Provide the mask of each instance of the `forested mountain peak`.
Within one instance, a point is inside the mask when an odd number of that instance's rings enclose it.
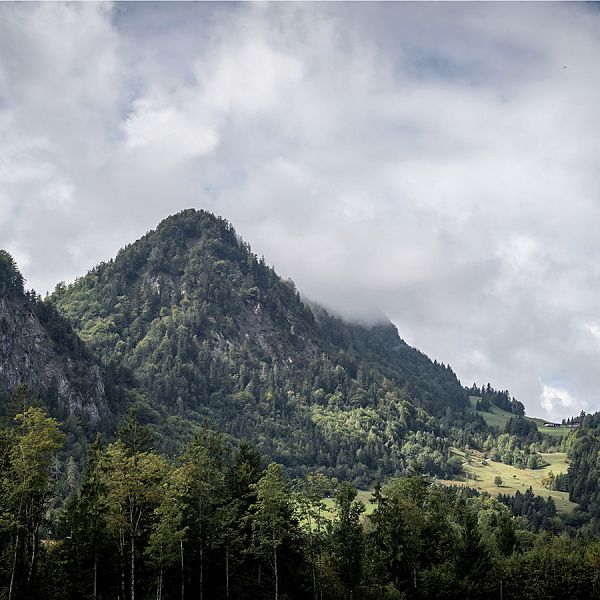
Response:
[[[102,345],[104,334],[116,342],[127,341],[127,348],[133,350],[157,318],[174,317],[180,311],[194,311],[199,319],[198,328],[219,321],[228,337],[235,330],[243,338],[251,324],[246,321],[257,323],[266,319],[266,315],[276,319],[278,326],[312,326],[312,312],[301,301],[293,283],[284,281],[251,252],[249,246],[242,241],[228,222],[207,212],[189,209],[167,218],[154,230],[122,249],[114,260],[101,264],[68,288],[58,285],[53,297],[57,304],[78,325],[94,345]],[[220,322],[229,317],[241,317],[240,313],[251,306],[253,315],[247,314],[234,325],[230,321]],[[98,306],[87,306],[85,300],[93,297],[102,303],[103,310],[92,311]],[[75,296],[84,301],[74,306],[63,300]],[[127,340],[113,335],[121,330],[124,324],[127,330]],[[77,309],[85,305],[88,310],[82,315]],[[119,322],[119,315],[126,317]]]
[[[141,413],[154,429],[161,449],[176,452],[205,418],[236,439],[250,439],[268,456],[296,469],[319,464],[338,476],[370,480],[374,469],[389,473],[402,471],[418,454],[405,458],[402,448],[418,430],[439,439],[442,417],[447,425],[465,419],[466,393],[450,368],[432,361],[400,339],[396,327],[390,322],[369,326],[347,323],[318,306],[308,306],[291,281],[284,281],[238,237],[230,223],[207,212],[189,209],[163,220],[156,229],[121,250],[115,259],[103,263],[70,285],[59,284],[51,299],[105,364],[110,379],[106,385],[123,398],[123,405],[133,397],[142,408]],[[430,456],[430,471],[446,472],[447,442],[439,440],[437,454]],[[417,448],[437,447],[420,438]]]

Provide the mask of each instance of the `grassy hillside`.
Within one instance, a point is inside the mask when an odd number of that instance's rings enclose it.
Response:
[[[540,470],[522,469],[501,463],[489,461],[484,465],[481,453],[473,452],[473,458],[470,464],[464,463],[463,467],[468,476],[462,483],[496,497],[499,493],[508,494],[513,494],[518,490],[525,492],[530,486],[536,495],[546,497],[550,496],[554,499],[558,511],[563,513],[572,511],[577,505],[568,499],[568,492],[549,490],[543,487],[541,481],[550,470],[555,474],[567,472],[568,466],[565,453],[542,453],[542,457],[550,465]],[[501,487],[494,485],[495,476],[500,476],[504,482]],[[446,485],[457,485],[456,481],[442,481]],[[457,455],[465,456],[460,450],[454,450]]]
[[[479,398],[475,396],[470,396],[470,402],[472,410],[483,417],[487,424],[492,427],[498,427],[502,432],[508,420],[516,415],[503,410],[493,405],[490,412],[484,411],[479,411],[475,410],[476,403]],[[536,423],[540,432],[544,434],[548,434],[554,438],[558,439],[570,431],[569,427],[560,427],[556,428],[544,427],[545,419],[530,417],[524,417]]]
[[[578,504],[569,501],[567,492],[562,492],[548,489],[542,486],[541,481],[550,470],[555,474],[567,472],[568,466],[565,453],[542,453],[543,460],[550,464],[542,469],[521,469],[511,466],[487,460],[487,467],[482,462],[482,454],[473,451],[473,459],[471,464],[464,463],[463,468],[469,477],[460,481],[452,480],[439,480],[444,485],[465,485],[487,493],[494,497],[501,493],[513,495],[519,489],[523,494],[530,486],[536,495],[546,498],[550,496],[554,499],[557,509],[560,513],[570,513]],[[372,490],[359,490],[357,497],[365,506],[365,516],[373,512],[374,506],[370,501],[372,494]],[[332,516],[334,512],[334,502],[333,498],[326,498],[325,503]],[[504,482],[501,487],[494,485],[495,476],[500,476]],[[455,449],[455,454],[464,458],[464,453]]]
[[[558,438],[568,434],[570,430],[567,426],[563,426],[555,428],[545,427],[544,424],[546,421],[538,418],[526,417],[532,420],[537,423],[539,431],[542,433],[547,434],[553,437]]]

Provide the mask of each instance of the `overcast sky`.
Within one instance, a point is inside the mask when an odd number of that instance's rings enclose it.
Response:
[[[600,408],[600,11],[592,4],[387,3],[383,4],[20,4],[0,4],[0,246],[13,253],[30,286],[43,293],[61,280],[72,281],[174,212],[187,207],[203,208],[224,216],[283,277],[291,277],[306,296],[354,316],[383,311],[397,324],[402,337],[437,360],[451,364],[464,384],[488,382],[508,390],[525,403],[528,414],[556,419]]]

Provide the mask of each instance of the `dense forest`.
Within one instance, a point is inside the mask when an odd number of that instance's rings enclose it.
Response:
[[[487,385],[480,388],[474,383],[468,391],[470,396],[477,398],[476,409],[483,411],[489,411],[493,405],[505,411],[521,416],[525,415],[525,408],[523,404],[515,398],[510,396],[509,390],[494,390],[489,383]]]
[[[151,232],[70,285],[59,284],[47,299],[25,289],[25,281],[9,253],[0,250],[0,599],[52,599],[287,598],[501,598],[599,597],[600,497],[598,490],[600,415],[581,415],[561,440],[540,432],[520,401],[488,385],[463,388],[450,367],[432,360],[403,341],[392,323],[350,324],[303,300],[291,281],[284,281],[238,237],[229,223],[203,211],[188,210],[167,219]],[[545,465],[540,453],[560,451],[568,453],[569,473],[548,473],[543,482],[548,489],[566,491],[579,508],[560,515],[553,500],[526,490],[494,497],[458,484],[475,450],[479,459],[535,470]],[[504,427],[489,426],[481,415],[499,409],[511,414]],[[438,480],[456,480],[456,485],[444,487]]]
[[[600,464],[599,460],[600,452],[600,412],[592,415],[584,415],[580,420],[581,424],[570,441],[569,453],[572,461],[569,471],[569,493],[572,500],[579,503],[581,507],[596,519],[600,519]]]
[[[70,286],[58,285],[49,302],[67,319],[101,361],[107,393],[120,416],[133,400],[139,407],[141,420],[152,428],[158,449],[171,456],[180,453],[204,419],[233,439],[248,439],[268,458],[284,464],[291,474],[301,475],[314,466],[323,467],[328,475],[367,486],[384,476],[403,474],[416,461],[430,474],[447,477],[456,474],[457,466],[450,453],[452,431],[488,430],[480,417],[467,410],[467,393],[449,367],[433,361],[403,341],[390,321],[368,326],[346,323],[319,307],[305,303],[291,281],[284,281],[240,239],[228,222],[203,211],[187,210],[164,220],[156,229],[121,251],[115,259],[100,265]]]
[[[53,457],[65,440],[57,421],[38,408],[27,407],[6,420],[0,431],[0,595],[9,600],[29,599],[136,598],[329,598],[336,599],[365,598],[481,598],[501,595],[505,598],[598,597],[600,543],[585,536],[557,535],[562,527],[552,503],[530,493],[496,500],[465,487],[446,488],[417,473],[393,479],[375,487],[368,516],[354,486],[328,477],[319,469],[300,479],[291,479],[280,464],[265,462],[255,449],[245,444],[231,446],[223,435],[203,426],[180,455],[168,460],[152,448],[151,433],[130,410],[114,442],[104,444],[99,437],[91,446],[81,483],[73,481],[68,499],[58,512],[51,512],[56,483],[52,469]]]

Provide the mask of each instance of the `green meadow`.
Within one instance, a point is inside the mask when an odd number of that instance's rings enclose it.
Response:
[[[492,405],[491,411],[479,411],[475,410],[476,403],[479,398],[471,395],[470,400],[472,410],[483,417],[487,424],[491,427],[498,427],[501,433],[509,419],[516,415]],[[571,429],[565,426],[554,428],[544,426],[545,420],[543,419],[531,417],[524,417],[536,423],[540,432],[551,436],[557,439],[567,434]]]
[[[471,464],[464,463],[463,468],[467,476],[460,480],[438,480],[442,485],[465,485],[489,494],[495,498],[499,493],[514,495],[518,489],[523,493],[530,487],[536,495],[553,498],[560,513],[569,513],[578,505],[568,500],[568,493],[554,490],[549,490],[542,485],[542,479],[551,471],[556,475],[560,473],[566,473],[568,466],[565,453],[542,453],[541,457],[549,464],[543,468],[534,470],[528,469],[523,469],[497,462],[489,461],[484,461],[481,453],[472,450],[472,457]],[[369,514],[374,510],[374,506],[370,501],[372,490],[359,490],[357,497],[365,506],[365,515]],[[326,498],[325,502],[328,512],[333,516],[334,508],[334,502],[333,498]],[[496,476],[500,476],[503,482],[501,486],[497,486],[494,482]],[[464,453],[455,449],[455,454],[464,458]]]
[[[565,453],[542,453],[541,455],[545,462],[549,463],[546,467],[539,469],[523,469],[513,466],[488,460],[484,461],[481,453],[473,452],[471,464],[464,463],[463,468],[467,477],[462,481],[455,481],[443,480],[442,483],[446,485],[465,485],[496,496],[500,493],[513,495],[518,490],[525,492],[530,486],[536,495],[553,498],[559,511],[564,513],[572,511],[577,505],[568,499],[568,493],[553,490],[549,490],[542,485],[542,480],[551,470],[555,475],[567,472],[568,466]],[[499,488],[494,482],[497,476],[501,476],[502,484]],[[460,450],[453,450],[458,456],[465,456]]]

